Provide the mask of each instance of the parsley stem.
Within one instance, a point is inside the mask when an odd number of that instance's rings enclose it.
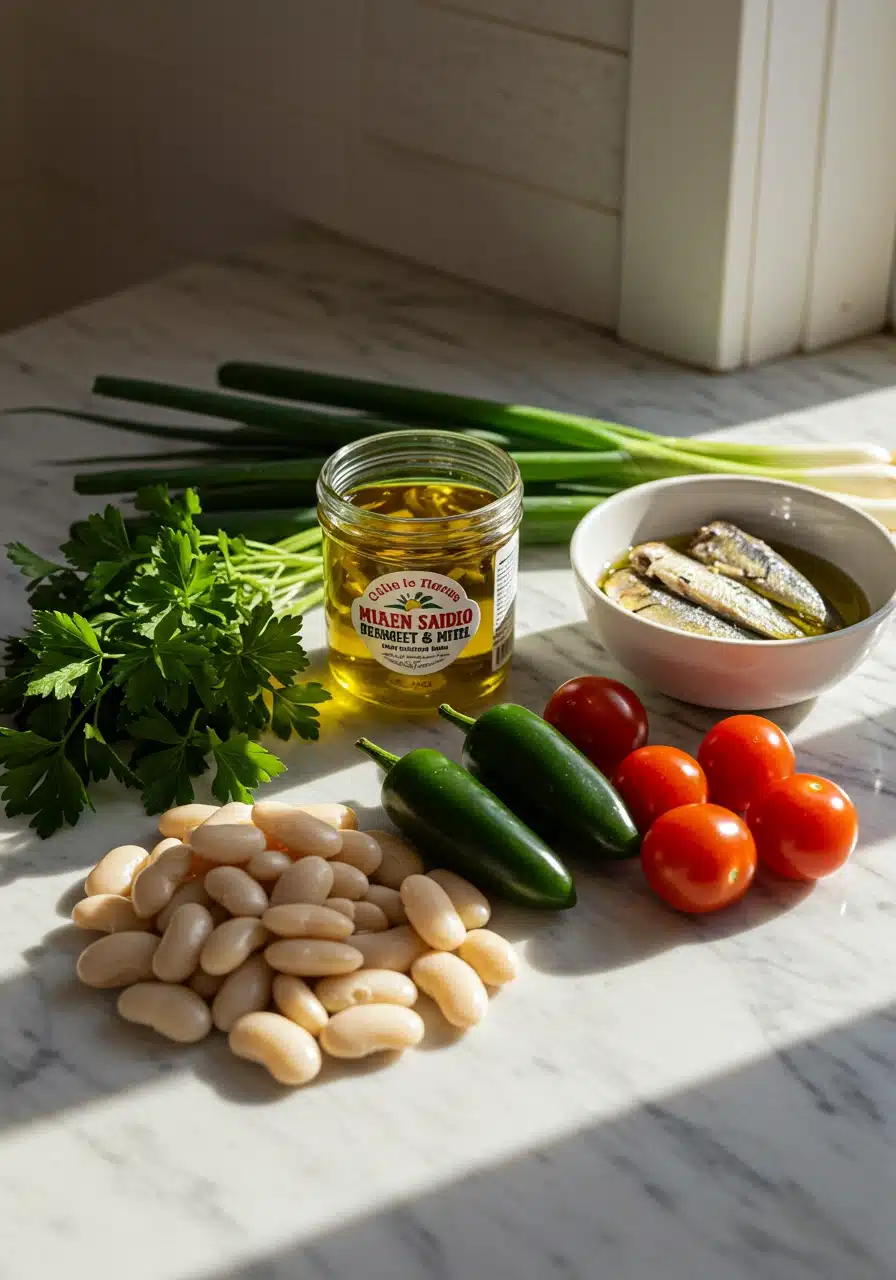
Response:
[[[93,708],[95,708],[94,724],[96,722],[96,713],[98,713],[99,705],[103,697],[112,685],[110,680],[99,690],[94,699],[83,707],[65,733],[61,741],[61,746],[65,746],[75,731]]]

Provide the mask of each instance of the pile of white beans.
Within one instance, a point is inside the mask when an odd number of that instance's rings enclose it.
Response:
[[[180,1043],[197,1043],[215,1027],[226,1034],[233,1054],[261,1064],[283,1085],[305,1085],[320,1072],[323,1052],[347,1060],[414,1047],[424,1038],[424,1022],[413,1008],[420,990],[433,999],[450,1024],[465,1030],[481,1021],[488,1008],[488,986],[499,987],[517,976],[517,957],[505,939],[487,928],[491,906],[471,883],[447,870],[425,872],[419,855],[402,839],[386,831],[360,832],[352,809],[336,804],[294,806],[268,800],[257,804],[187,805],[167,811],[158,822],[162,840],[150,851],[132,844],[112,849],[91,872],[71,917],[77,926],[105,935],[90,943],[78,958],[77,973],[82,983],[95,988],[119,988],[118,1014]]]

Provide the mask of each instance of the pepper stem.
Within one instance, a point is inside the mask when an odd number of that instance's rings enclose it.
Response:
[[[448,704],[441,704],[438,709],[439,715],[466,730],[470,729],[476,723],[475,719],[460,712],[454,709]]]
[[[388,770],[399,762],[400,757],[388,751],[365,738],[356,741],[355,746],[366,753],[384,769]]]

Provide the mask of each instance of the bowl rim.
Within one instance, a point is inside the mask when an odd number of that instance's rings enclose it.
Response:
[[[724,473],[670,477],[649,481],[621,490],[597,505],[583,517],[574,530],[570,545],[570,565],[577,579],[597,603],[657,632],[704,644],[754,650],[756,645],[771,646],[776,649],[822,644],[867,630],[876,630],[896,608],[896,586],[886,602],[866,618],[841,629],[820,635],[780,640],[762,638],[738,640],[680,631],[641,617],[617,604],[600,587],[589,581],[580,564],[581,548],[591,524],[595,522],[613,505],[622,505],[637,491],[697,486],[725,481],[738,481],[750,486],[765,487],[810,494],[814,497],[849,513],[858,523],[867,525],[885,541],[896,568],[896,541],[882,523],[867,513],[828,492],[811,486],[773,478]]]

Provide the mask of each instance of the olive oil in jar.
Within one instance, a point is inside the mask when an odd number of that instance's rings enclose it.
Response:
[[[451,432],[395,432],[350,444],[327,462],[319,483],[330,669],[337,682],[354,696],[388,707],[410,711],[434,710],[442,701],[470,704],[494,691],[506,677],[512,655],[518,536],[522,488],[515,462],[495,447]]]

